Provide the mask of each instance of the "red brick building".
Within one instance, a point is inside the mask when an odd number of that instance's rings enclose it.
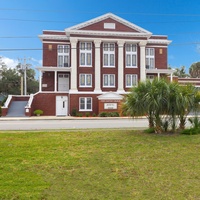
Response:
[[[146,30],[113,14],[109,13],[86,22],[67,28],[63,31],[44,31],[39,37],[43,45],[43,66],[39,67],[40,75],[40,85],[39,92],[34,97],[32,105],[33,110],[39,108],[43,110],[45,115],[68,115],[72,114],[72,110],[82,113],[98,114],[103,111],[118,111],[120,102],[129,89],[140,81],[157,76],[168,75],[172,76],[173,70],[167,69],[167,48],[170,42],[166,36],[157,36]]]
[[[132,86],[136,86],[139,81],[143,81],[148,78],[151,79],[165,75],[170,76],[172,81],[173,70],[168,69],[167,56],[168,46],[170,42],[166,36],[160,35],[154,35],[150,32],[134,24],[111,13],[109,13],[66,29],[62,31],[45,30],[39,37],[43,45],[43,65],[37,68],[40,73],[40,83],[39,92],[33,95],[28,104],[26,111],[27,115],[33,115],[34,109],[42,109],[45,115],[49,115],[64,116],[71,115],[73,110],[84,115],[87,113],[97,115],[101,112],[106,111],[120,111],[120,103],[123,98],[123,95],[127,93]]]

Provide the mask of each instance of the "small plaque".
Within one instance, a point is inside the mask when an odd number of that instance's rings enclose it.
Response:
[[[117,103],[104,103],[104,109],[117,109]]]

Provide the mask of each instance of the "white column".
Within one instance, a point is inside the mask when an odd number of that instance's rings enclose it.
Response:
[[[101,40],[94,40],[95,48],[95,87],[94,92],[99,93],[101,93],[102,92],[101,87],[101,76],[100,61],[101,56],[100,54],[100,50]]]
[[[43,72],[41,70],[39,73],[39,92],[42,92],[42,78]]]
[[[57,71],[55,71],[54,74],[54,92],[57,92]]]
[[[171,73],[170,76],[170,82],[173,82],[173,73]]]
[[[71,40],[70,38],[71,46],[71,87],[70,92],[78,92],[77,87],[77,39],[72,38]]]
[[[160,78],[160,73],[158,73],[158,81]]]
[[[121,40],[119,41],[118,42],[118,88],[117,92],[119,93],[123,93],[125,92],[124,89],[124,45],[125,41]]]
[[[140,81],[145,81],[146,79],[146,71],[145,73],[146,69],[146,56],[145,49],[147,42],[148,41],[142,41],[138,44],[140,45]]]

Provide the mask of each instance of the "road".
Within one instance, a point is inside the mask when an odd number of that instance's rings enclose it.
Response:
[[[93,128],[91,129],[100,128],[98,129],[107,128],[134,128],[132,129],[146,128],[148,127],[148,123],[146,119],[141,119],[121,118],[113,118],[115,119],[109,118],[100,118],[102,119],[96,118],[81,118],[83,119],[61,118],[52,119],[46,118],[48,119],[40,118],[24,118],[20,119],[14,118],[16,119],[10,118],[0,118],[0,130],[48,130],[53,129],[51,130],[66,129],[88,129]]]

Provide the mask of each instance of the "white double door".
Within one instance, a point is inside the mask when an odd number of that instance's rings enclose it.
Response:
[[[69,91],[69,74],[58,74],[58,91]]]
[[[56,116],[67,116],[68,114],[68,97],[66,96],[56,96]]]

